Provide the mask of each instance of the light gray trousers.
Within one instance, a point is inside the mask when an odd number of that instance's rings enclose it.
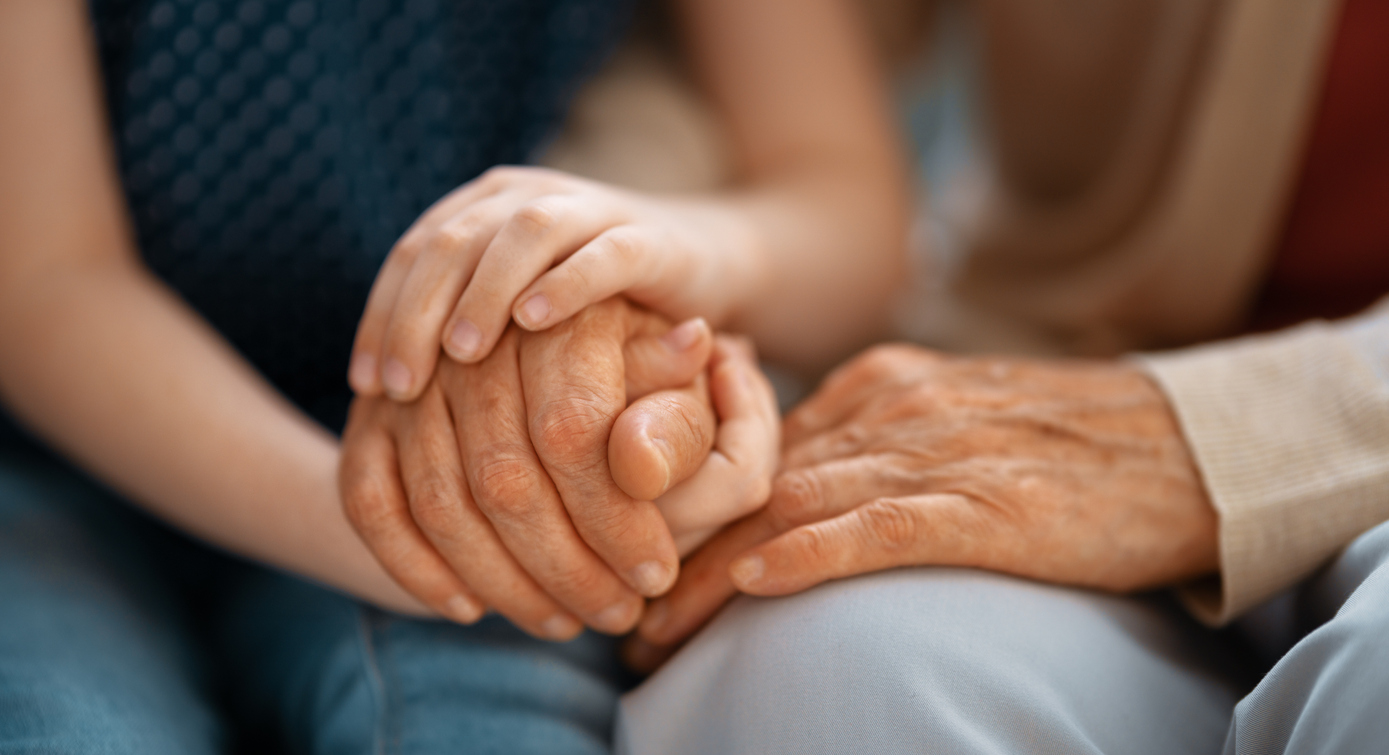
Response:
[[[1389,753],[1389,523],[1364,535],[1284,601],[1281,615],[1265,611],[1263,637],[1287,637],[1262,679],[1239,660],[1233,636],[1216,634],[1195,624],[1167,597],[1122,598],[967,570],[922,568],[898,570],[832,583],[784,599],[739,598],[653,677],[623,699],[618,722],[618,753],[700,753],[1153,753]]]

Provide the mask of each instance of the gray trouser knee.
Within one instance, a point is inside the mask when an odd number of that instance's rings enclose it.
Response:
[[[1214,753],[1220,750],[1239,691],[1218,669],[1210,635],[1163,598],[1116,598],[970,570],[920,568],[899,570],[827,584],[798,595],[774,599],[740,598],[651,679],[624,699],[619,718],[619,751],[638,753],[820,753],[871,752],[991,753],[1044,752]]]

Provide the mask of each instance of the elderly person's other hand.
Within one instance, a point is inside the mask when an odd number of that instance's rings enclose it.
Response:
[[[834,373],[817,393],[786,419],[783,466],[767,508],[720,533],[686,563],[677,588],[650,608],[628,656],[638,665],[649,665],[704,623],[736,591],[765,596],[791,594],[830,579],[908,565],[952,565],[978,567],[1045,581],[1123,592],[1166,585],[1213,571],[1217,566],[1217,520],[1165,397],[1139,370],[1125,363],[948,357],[910,346],[875,348]]]
[[[358,398],[345,433],[341,483],[347,514],[383,565],[408,591],[443,615],[463,622],[476,621],[489,606],[535,636],[567,640],[586,624],[606,632],[626,632],[641,616],[642,597],[667,590],[676,573],[676,550],[658,505],[698,487],[705,498],[742,493],[720,524],[758,506],[756,478],[765,492],[774,465],[777,432],[774,405],[770,418],[758,418],[761,407],[772,403],[769,387],[737,378],[756,365],[744,351],[712,340],[707,326],[697,320],[672,330],[663,320],[617,299],[595,306],[550,332],[528,334],[512,329],[488,360],[468,366],[445,362],[421,398],[406,405],[379,398]],[[713,408],[702,375],[712,347],[716,365],[711,377]],[[719,465],[729,455],[717,449],[731,449],[739,464]],[[714,408],[722,421],[716,433]]]

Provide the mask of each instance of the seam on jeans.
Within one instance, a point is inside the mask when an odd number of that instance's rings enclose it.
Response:
[[[388,708],[388,702],[381,670],[375,648],[373,622],[368,608],[360,607],[357,609],[360,644],[368,686],[375,703],[376,713],[374,717],[372,751],[374,755],[385,755]]]

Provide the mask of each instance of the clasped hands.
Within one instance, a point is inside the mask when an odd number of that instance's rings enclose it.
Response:
[[[442,197],[396,242],[372,287],[354,345],[348,379],[358,395],[344,437],[340,486],[348,518],[389,573],[411,594],[441,615],[468,623],[493,609],[537,637],[569,639],[585,625],[613,634],[629,630],[640,617],[644,598],[665,593],[677,578],[678,558],[720,527],[764,503],[776,461],[779,428],[774,396],[746,342],[714,336],[701,319],[678,325],[628,302],[647,302],[674,319],[727,311],[751,236],[734,215],[673,197],[656,198],[543,169],[501,166]]]
[[[585,626],[616,635],[631,630],[643,613],[644,599],[665,593],[676,580],[679,559],[726,523],[753,511],[765,501],[776,462],[779,425],[774,395],[745,342],[713,334],[701,319],[675,326],[616,297],[592,306],[549,330],[533,333],[509,327],[487,358],[470,365],[443,358],[419,398],[405,403],[382,397],[358,397],[345,432],[340,484],[348,517],[387,571],[409,592],[442,616],[470,624],[492,609],[536,637],[570,640]]]
[[[1123,363],[951,357],[910,346],[879,347],[848,363],[786,419],[780,455],[772,395],[748,352],[729,342],[714,344],[710,387],[720,420],[713,454],[701,456],[711,415],[701,412],[699,388],[653,390],[683,380],[701,359],[699,345],[683,353],[658,339],[652,316],[614,299],[553,332],[504,336],[499,355],[476,367],[447,365],[434,389],[414,406],[365,401],[354,410],[347,447],[375,451],[344,477],[354,521],[401,584],[449,616],[475,620],[484,602],[538,636],[564,638],[580,629],[571,617],[612,634],[638,627],[626,658],[635,667],[652,668],[739,593],[783,596],[831,579],[907,565],[968,565],[1050,582],[1121,592],[1164,586],[1211,572],[1217,563],[1216,517],[1170,408],[1159,389],[1134,366]],[[611,390],[603,414],[568,410],[544,397],[591,407],[595,390],[575,384],[571,369],[596,364],[612,386],[625,379],[627,395]],[[644,445],[642,429],[677,429],[684,450]],[[399,489],[374,488],[370,479],[390,479],[393,432],[407,496]],[[621,320],[624,349],[585,330]],[[674,586],[676,542],[688,557]],[[642,563],[660,564],[656,580],[642,574]],[[573,443],[555,427],[581,428]],[[448,604],[455,595],[466,595],[462,612]],[[644,611],[641,598],[664,594]],[[697,322],[684,328],[711,339]]]
[[[1122,362],[950,357],[910,346],[879,347],[849,362],[779,426],[774,397],[747,344],[714,334],[698,318],[676,326],[627,300],[664,303],[668,314],[718,310],[734,268],[721,267],[748,237],[699,208],[640,197],[546,171],[502,168],[460,188],[423,215],[392,252],[374,287],[354,350],[350,381],[358,393],[345,434],[340,480],[347,515],[378,559],[401,586],[440,615],[470,623],[492,609],[535,636],[563,641],[587,627],[615,634],[638,628],[627,658],[636,667],[653,666],[738,593],[781,596],[832,579],[905,565],[967,565],[1047,581],[1123,592],[1160,586],[1211,572],[1218,564],[1216,515],[1165,396],[1138,368]]]

